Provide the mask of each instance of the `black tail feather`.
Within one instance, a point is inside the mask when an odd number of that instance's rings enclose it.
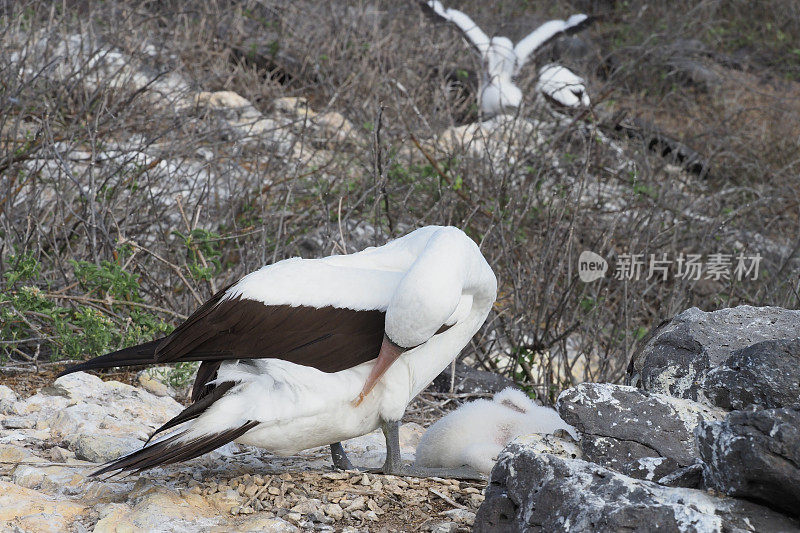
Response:
[[[229,381],[218,384],[210,392],[199,400],[189,406],[176,416],[154,431],[146,441],[145,446],[149,443],[151,439],[161,432],[174,427],[182,423],[196,418],[202,414],[209,406],[219,399],[234,386],[237,382]]]
[[[122,366],[130,366],[151,364],[155,362],[155,349],[164,338],[126,348],[94,358],[88,361],[69,367],[57,376],[60,377],[74,372],[81,371]]]
[[[192,459],[213,450],[238,438],[260,423],[256,421],[249,421],[241,426],[218,433],[184,442],[178,440],[185,434],[178,434],[136,451],[111,462],[89,475],[95,477],[114,471],[133,471],[137,473],[155,467]]]
[[[196,402],[212,391],[214,387],[208,383],[216,379],[218,371],[222,363],[221,361],[203,361],[198,369],[196,378],[191,393],[191,401]]]

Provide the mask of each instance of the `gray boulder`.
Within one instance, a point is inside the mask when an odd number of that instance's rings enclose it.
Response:
[[[704,463],[704,478],[706,485],[730,495],[760,502],[795,516],[800,516],[800,405],[788,408],[754,411],[734,411],[722,422],[703,423],[697,429],[699,451]]]
[[[775,532],[797,531],[800,523],[767,508],[747,501],[714,496],[699,490],[667,487],[651,482],[634,479],[585,461],[540,454],[512,443],[502,454],[494,469],[484,502],[478,511],[474,526],[476,532],[590,531],[595,532],[641,531],[672,532],[768,531]]]
[[[673,319],[658,326],[632,359],[628,371],[628,383],[646,390],[694,400],[713,405],[714,401],[706,397],[705,390],[707,373],[724,364],[736,351],[764,341],[794,339],[800,331],[800,312],[776,307],[739,306],[706,313],[694,307],[676,315]]]
[[[729,410],[738,410],[753,406],[760,409],[785,407],[800,401],[800,338],[782,340],[764,341],[735,352],[718,367],[709,371],[705,379],[704,390],[705,394],[713,404]]]
[[[103,463],[111,461],[136,450],[142,447],[143,443],[139,439],[128,437],[116,437],[102,434],[90,435],[82,435],[68,436],[69,448],[75,452],[75,456],[79,459],[97,463]]]
[[[677,477],[670,484],[694,486],[699,480],[698,476],[675,475],[677,471],[695,464],[698,458],[694,435],[695,428],[701,420],[721,420],[725,414],[721,409],[709,407],[690,400],[674,398],[663,394],[650,393],[628,386],[585,383],[563,392],[559,397],[557,405],[560,416],[583,434],[580,443],[585,459],[636,478],[657,481],[666,476]]]

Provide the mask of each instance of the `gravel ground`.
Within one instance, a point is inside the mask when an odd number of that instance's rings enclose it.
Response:
[[[61,367],[48,365],[38,372],[2,373],[0,383],[12,389],[21,402],[0,420],[0,452],[0,499],[0,525],[44,532],[55,525],[67,530],[114,531],[126,525],[169,531],[197,530],[220,531],[469,531],[482,500],[486,482],[412,478],[332,470],[326,449],[310,450],[297,457],[280,458],[254,448],[232,449],[220,455],[215,452],[184,465],[161,468],[140,475],[96,480],[86,476],[98,466],[86,460],[82,441],[68,445],[69,438],[56,436],[53,419],[22,407],[24,400],[37,394],[46,405],[56,400],[40,392],[52,383]],[[463,396],[425,392],[409,406],[404,427],[410,428],[409,438],[418,440],[421,429],[458,405]],[[102,375],[123,383],[142,386],[136,371]],[[358,446],[371,456],[381,451],[380,438],[374,436]],[[87,433],[88,445],[99,447],[104,435],[93,432]],[[14,436],[20,432],[31,438],[20,441]],[[134,399],[145,393],[124,392]],[[45,526],[45,515],[50,516],[51,526]],[[354,459],[358,465],[364,460],[357,454]],[[111,386],[113,382],[96,382]]]

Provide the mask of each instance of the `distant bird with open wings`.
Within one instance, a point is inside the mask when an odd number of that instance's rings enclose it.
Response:
[[[514,78],[536,50],[562,35],[575,33],[584,29],[591,22],[591,18],[584,14],[574,14],[566,20],[552,20],[543,24],[515,45],[506,37],[488,37],[469,16],[458,10],[444,8],[439,0],[419,0],[420,4],[427,13],[443,21],[451,23],[460,30],[481,56],[483,67],[479,92],[479,107],[484,118],[490,118],[511,109],[519,107],[522,102],[522,92],[515,82]],[[563,84],[549,80],[553,83],[542,83],[537,87],[547,96],[563,105],[568,105],[567,101],[575,103],[571,107],[589,104],[584,85],[572,84],[565,90],[581,92],[574,99],[565,97]],[[547,93],[557,87],[557,95]],[[572,73],[562,66],[563,71]],[[554,72],[547,72],[551,77]]]
[[[335,466],[345,469],[353,468],[339,442],[383,428],[388,446],[383,472],[392,474],[474,476],[460,471],[426,471],[400,462],[398,423],[408,403],[452,361],[482,325],[496,297],[496,278],[477,245],[458,228],[428,225],[382,246],[347,255],[336,255],[318,259],[287,259],[254,271],[213,296],[167,337],[111,353],[71,367],[63,373],[110,367],[202,360],[192,391],[192,404],[154,433],[173,431],[152,444],[110,463],[95,473],[142,470],[193,458],[232,441],[258,446],[280,455],[290,455],[312,447],[330,445]]]

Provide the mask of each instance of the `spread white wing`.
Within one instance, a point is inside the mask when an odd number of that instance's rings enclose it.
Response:
[[[569,34],[574,33],[583,29],[592,21],[586,14],[577,14],[570,17],[566,20],[552,20],[543,24],[520,41],[517,44],[514,49],[517,60],[516,71],[518,72],[527,60],[530,55],[545,44],[549,42],[563,33]]]
[[[426,2],[423,0],[419,1],[423,8],[427,7],[427,12],[435,15],[444,21],[454,24],[475,47],[482,56],[486,54],[490,45],[490,39],[476,24],[469,16],[462,12],[454,9],[445,9],[439,0],[430,0]]]

